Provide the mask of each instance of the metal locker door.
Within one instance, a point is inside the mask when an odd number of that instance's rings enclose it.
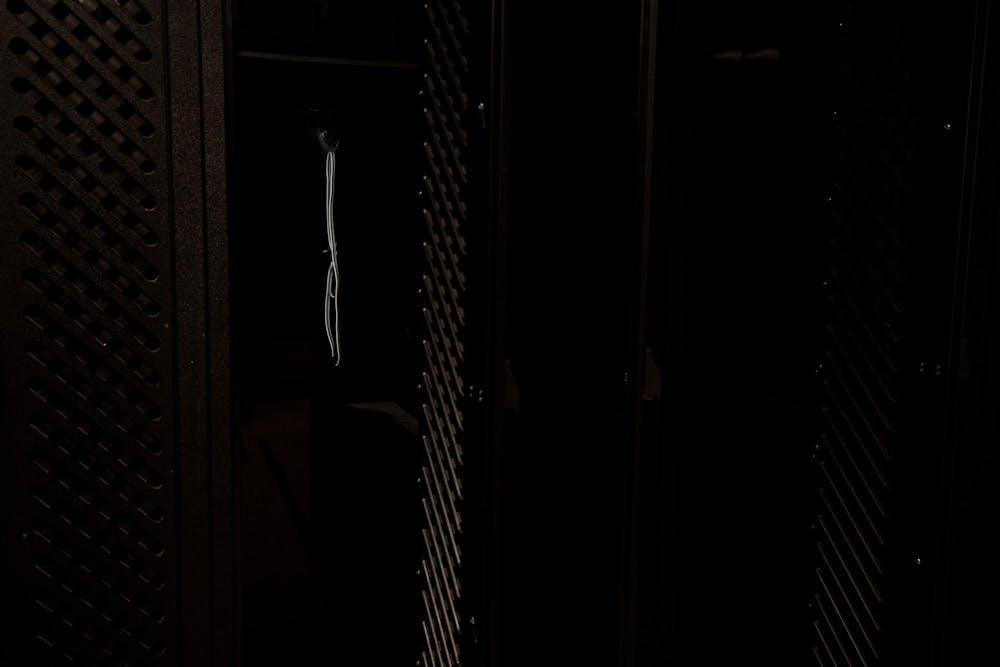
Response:
[[[144,0],[6,0],[0,14],[0,211],[0,274],[4,282],[0,336],[0,464],[2,470],[3,600],[5,664],[227,665],[233,663],[232,526],[230,510],[224,124],[223,3]]]
[[[422,242],[424,259],[418,289],[423,322],[419,359],[422,412],[419,484],[418,643],[417,665],[448,665],[476,662],[474,642],[481,586],[480,530],[489,524],[478,503],[484,494],[481,467],[486,448],[484,391],[489,343],[488,321],[491,211],[487,204],[492,165],[488,129],[497,122],[486,101],[493,56],[490,16],[502,2],[432,2],[425,5],[422,101],[426,127],[423,146],[426,156],[420,192],[422,213],[426,226]]]
[[[832,117],[834,168],[829,196],[831,264],[824,286],[829,306],[828,334],[818,374],[822,384],[822,427],[814,458],[819,499],[813,527],[816,556],[811,607],[814,656],[819,665],[937,664],[933,656],[935,582],[942,554],[934,532],[942,512],[941,463],[947,438],[946,376],[954,372],[948,351],[953,344],[950,321],[956,266],[955,245],[962,208],[963,154],[977,140],[965,131],[976,120],[969,104],[969,90],[978,86],[969,66],[978,40],[974,8],[917,8],[889,2],[886,6],[841,7],[830,27],[838,39],[836,103]]]

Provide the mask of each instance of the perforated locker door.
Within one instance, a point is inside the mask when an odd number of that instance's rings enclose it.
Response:
[[[228,446],[224,160],[223,3],[146,0],[5,0],[0,12],[0,308],[0,444],[2,544],[3,665],[230,665],[232,648]]]
[[[825,349],[817,372],[822,385],[822,426],[815,454],[819,499],[813,528],[816,553],[811,607],[814,657],[820,665],[931,665],[933,574],[938,567],[933,529],[941,509],[937,478],[941,469],[946,376],[954,370],[947,368],[956,223],[960,217],[962,169],[975,24],[973,8],[857,4],[839,6],[830,29],[837,34],[835,104],[832,115],[834,170],[829,195],[831,264],[824,286],[829,307]]]
[[[465,373],[466,226],[476,222],[469,219],[468,182],[471,111],[475,103],[468,89],[468,48],[469,22],[459,3],[437,2],[426,5],[425,52],[422,96],[425,100],[426,138],[423,144],[427,159],[421,192],[425,198],[422,209],[427,228],[423,244],[426,260],[422,268],[420,292],[425,300],[422,308],[425,324],[421,378],[423,419],[421,438],[424,448],[420,473],[422,519],[420,567],[420,662],[427,665],[459,665],[463,657],[463,589],[463,503],[465,475],[463,405],[468,389]]]
[[[419,194],[424,228],[418,295],[423,324],[419,353],[422,449],[419,474],[417,665],[436,666],[489,663],[489,619],[483,619],[490,601],[487,548],[491,542],[487,474],[489,413],[494,336],[491,320],[496,288],[496,250],[493,239],[499,214],[494,182],[501,168],[497,152],[501,111],[491,103],[498,98],[498,66],[499,23],[506,2],[434,0],[424,5],[421,101],[425,125],[422,147],[426,155]]]

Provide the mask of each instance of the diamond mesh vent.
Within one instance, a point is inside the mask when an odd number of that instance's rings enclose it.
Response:
[[[133,0],[7,1],[0,26],[7,91],[0,119],[11,142],[0,155],[11,163],[13,179],[1,186],[8,215],[2,233],[15,266],[5,266],[7,301],[19,318],[7,324],[4,366],[10,366],[11,400],[2,406],[7,448],[15,448],[27,497],[20,514],[20,535],[33,573],[23,585],[34,604],[27,624],[33,637],[32,664],[175,664],[176,548],[173,429],[173,352],[162,337],[171,320],[169,224],[161,203],[166,201],[167,181],[158,166],[166,163],[164,95],[156,93],[164,80],[160,3],[141,4]]]

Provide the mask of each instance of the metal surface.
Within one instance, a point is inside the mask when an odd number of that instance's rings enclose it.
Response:
[[[943,371],[947,376],[950,425],[938,468],[943,487],[937,547],[922,558],[935,566],[930,574],[937,588],[936,596],[933,663],[943,665],[996,662],[997,648],[992,629],[997,626],[999,611],[990,603],[1000,592],[1000,574],[991,555],[1000,503],[998,456],[998,394],[1000,382],[997,329],[998,297],[997,249],[999,240],[996,222],[1000,203],[995,185],[1000,167],[996,117],[1000,91],[996,49],[987,48],[996,39],[997,13],[992,1],[977,1],[968,92],[967,123],[952,125],[964,135],[961,210],[954,249],[956,261],[951,346]]]
[[[3,463],[10,475],[3,525],[14,563],[5,573],[5,605],[14,619],[13,664],[228,664],[231,650],[228,569],[228,388],[226,384],[225,224],[221,5],[125,1],[10,1],[0,11],[0,76],[4,86],[0,108],[0,209],[4,210],[0,264],[4,281],[0,423]],[[223,592],[213,618],[211,600],[216,586]],[[212,636],[225,647],[211,660]],[[213,562],[215,547],[224,555]]]
[[[420,572],[422,608],[420,618],[423,639],[420,650],[421,664],[438,667],[462,664],[465,623],[463,598],[465,535],[463,523],[464,489],[465,401],[473,392],[466,380],[465,257],[467,253],[466,226],[477,224],[470,214],[468,195],[470,132],[474,130],[472,112],[475,103],[468,86],[469,59],[467,46],[470,25],[459,3],[440,1],[426,4],[426,55],[422,94],[427,131],[424,146],[427,159],[422,185],[423,217],[426,227],[421,292],[424,324],[422,381],[423,405],[422,441],[425,455],[421,463],[422,551]]]
[[[946,250],[954,233],[954,210],[959,202],[960,154],[951,134],[962,115],[971,37],[971,15],[900,7],[854,8],[837,23],[839,82],[837,107],[833,116],[834,187],[831,193],[831,269],[824,285],[830,307],[825,350],[821,365],[823,430],[816,452],[819,500],[814,529],[816,556],[813,608],[814,658],[823,665],[927,664],[932,613],[925,573],[936,491],[934,468],[943,425],[943,360],[947,346],[948,286],[952,264]],[[929,53],[924,46],[930,34],[947,47],[948,56]]]

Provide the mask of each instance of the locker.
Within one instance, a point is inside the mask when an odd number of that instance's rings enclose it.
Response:
[[[5,665],[179,665],[351,664],[484,665],[958,665],[991,663],[997,580],[990,553],[996,525],[996,99],[993,3],[642,1],[596,5],[462,0],[296,1],[6,0],[0,12],[0,430],[0,612]]]
[[[626,653],[631,665],[659,660],[691,665],[762,661],[830,665],[963,664],[993,654],[984,635],[972,631],[993,616],[983,605],[996,581],[989,568],[969,567],[971,554],[954,550],[955,531],[969,531],[969,519],[996,515],[985,481],[991,456],[967,415],[989,394],[961,389],[978,374],[961,333],[969,296],[988,288],[966,281],[968,252],[990,252],[968,236],[967,219],[986,125],[981,109],[991,84],[983,62],[990,3],[951,8],[884,3],[827,3],[818,8],[779,3],[695,5],[659,4],[655,80],[646,291],[638,342],[668,381],[661,401],[638,398],[633,460],[631,555],[627,556]],[[953,457],[978,460],[975,483]],[[978,441],[973,455],[963,436]]]

